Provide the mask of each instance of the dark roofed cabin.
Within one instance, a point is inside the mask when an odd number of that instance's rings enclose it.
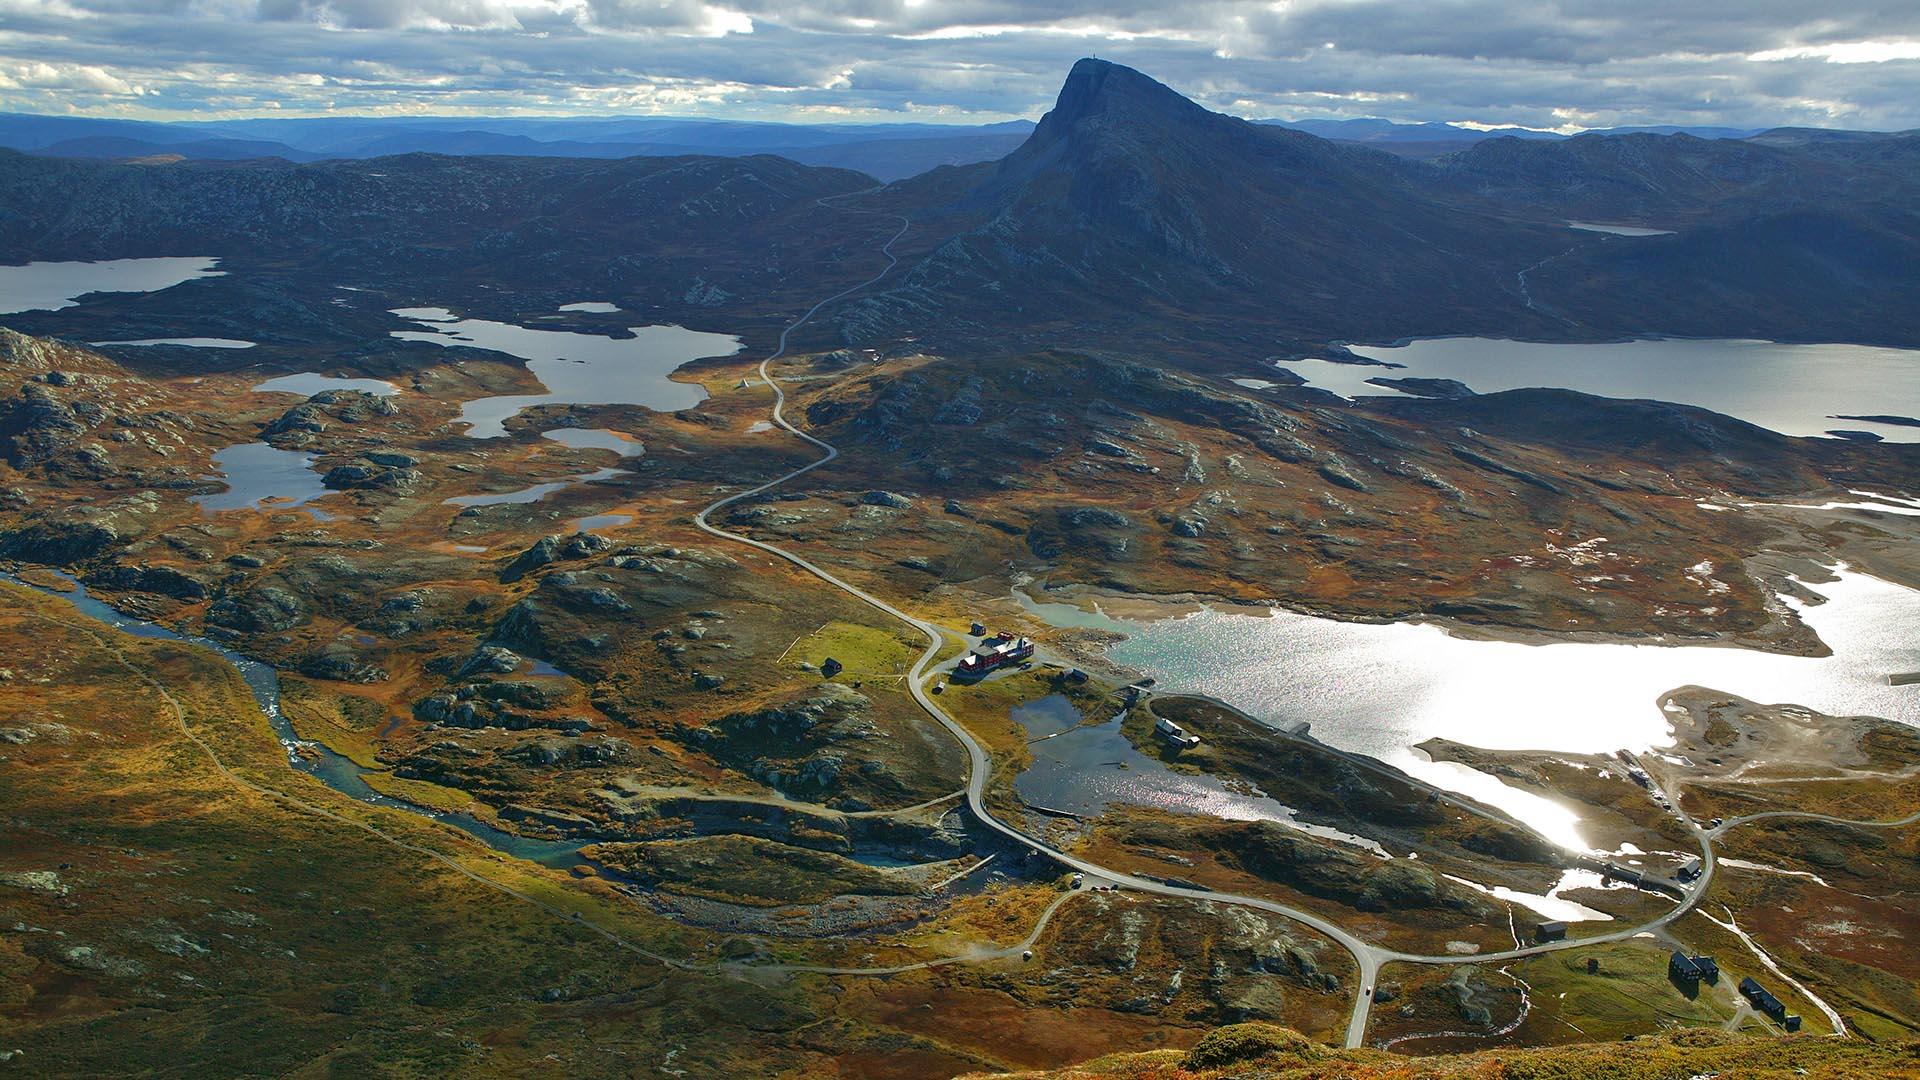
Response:
[[[1785,1006],[1780,1000],[1751,977],[1747,977],[1742,980],[1739,988],[1742,995],[1746,997],[1755,1009],[1780,1022],[1785,1022],[1786,1018]]]
[[[1536,928],[1535,937],[1536,942],[1543,942],[1556,941],[1565,939],[1567,932],[1567,923],[1560,921],[1551,921],[1538,924]]]

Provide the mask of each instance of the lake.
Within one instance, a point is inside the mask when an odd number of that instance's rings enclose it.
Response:
[[[644,326],[628,328],[634,336],[626,339],[458,317],[440,308],[402,308],[393,313],[429,328],[421,331],[394,331],[392,337],[447,346],[466,346],[505,353],[521,359],[546,389],[546,393],[489,397],[465,403],[459,419],[470,425],[468,434],[475,439],[505,436],[504,422],[526,407],[544,404],[634,404],[663,412],[694,407],[708,396],[701,384],[673,381],[668,375],[688,362],[705,357],[735,355],[744,345],[732,335],[695,331],[677,326]]]
[[[256,392],[280,392],[308,396],[331,390],[350,390],[361,391],[378,396],[391,396],[400,392],[395,384],[382,379],[327,376],[316,372],[302,372],[268,379],[250,388]]]
[[[255,442],[228,447],[213,454],[212,461],[218,475],[228,486],[224,492],[195,496],[195,502],[208,512],[243,509],[275,510],[298,507],[333,492],[323,486],[321,474],[313,470],[314,457],[300,452],[281,450],[264,443]],[[306,510],[321,520],[330,520],[331,515],[309,505]]]
[[[1672,235],[1674,231],[1637,226],[1576,221],[1568,221],[1567,226],[1576,230],[1628,237],[1644,237],[1666,235]]]
[[[1136,748],[1121,731],[1121,716],[1094,724],[1082,724],[1082,717],[1065,696],[1051,695],[1015,707],[1011,717],[1029,733],[1032,764],[1015,778],[1016,791],[1024,801],[1059,811],[1094,817],[1115,803],[1240,821],[1270,821],[1379,853],[1382,849],[1372,840],[1296,820],[1293,809],[1257,792],[1237,792],[1213,776],[1181,773]]]
[[[1280,610],[1265,616],[1208,607],[1185,617],[1143,621],[1116,619],[1065,604],[1024,601],[1030,610],[1054,625],[1092,626],[1128,635],[1109,650],[1110,659],[1158,678],[1162,691],[1211,695],[1272,723],[1308,722],[1313,735],[1338,748],[1373,756],[1423,779],[1507,809],[1562,843],[1584,848],[1571,813],[1477,772],[1427,759],[1411,747],[1434,736],[1492,749],[1537,749],[1584,753],[1642,750],[1669,742],[1669,725],[1656,700],[1671,689],[1697,684],[1767,703],[1794,703],[1836,715],[1870,715],[1920,725],[1920,686],[1892,687],[1888,675],[1920,669],[1920,592],[1843,569],[1835,581],[1808,586],[1828,601],[1811,606],[1784,599],[1834,652],[1827,658],[1797,657],[1724,646],[1572,641],[1536,644],[1457,637],[1433,623],[1359,624]]]
[[[560,481],[543,483],[504,493],[484,494],[451,497],[443,500],[444,504],[465,507],[532,503],[554,493],[579,484],[590,483],[624,474],[624,470],[613,468],[604,468],[591,473],[583,474]]]
[[[97,341],[89,343],[95,347],[122,346],[126,347],[177,346],[199,348],[232,349],[243,349],[256,347],[256,343],[249,340],[202,337],[190,337],[186,338],[169,338],[109,341]]]
[[[1336,363],[1322,360],[1281,361],[1276,366],[1300,375],[1312,385],[1348,398],[1401,392],[1367,383],[1368,378],[1455,378],[1481,394],[1533,386],[1564,388],[1612,398],[1661,400],[1703,407],[1789,435],[1820,436],[1838,428],[1870,431],[1891,442],[1920,442],[1920,428],[1833,418],[1839,414],[1920,416],[1920,350],[1832,344],[1791,344],[1746,340],[1646,340],[1591,344],[1546,344],[1482,338],[1423,339],[1400,346],[1349,346],[1356,355],[1399,367]]]
[[[81,297],[98,292],[135,293],[156,292],[190,280],[223,275],[216,267],[218,260],[212,257],[167,257],[112,260],[96,262],[36,262],[15,266],[0,266],[0,315],[33,310],[56,310],[75,305]]]
[[[573,449],[609,449],[622,457],[640,456],[645,451],[644,443],[608,429],[558,428],[542,432],[543,437]]]

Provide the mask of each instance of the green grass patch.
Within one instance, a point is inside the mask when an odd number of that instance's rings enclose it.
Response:
[[[1512,970],[1532,987],[1533,1003],[1593,1039],[1616,1039],[1673,1026],[1720,1026],[1734,1014],[1729,978],[1724,973],[1718,985],[1701,984],[1691,1000],[1667,978],[1667,965],[1671,950],[1624,942],[1545,954],[1526,960]],[[1600,960],[1599,972],[1588,974],[1588,958]]]
[[[803,662],[817,669],[829,658],[837,660],[845,668],[835,679],[841,681],[903,676],[922,650],[918,637],[908,638],[898,631],[836,620],[827,623],[795,643],[786,653],[782,664],[797,671]]]
[[[468,792],[425,781],[402,778],[385,771],[370,771],[361,776],[369,786],[381,794],[429,809],[471,813],[487,809]],[[491,818],[491,812],[477,815],[486,818]]]

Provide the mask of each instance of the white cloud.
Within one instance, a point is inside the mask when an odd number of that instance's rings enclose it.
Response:
[[[1920,127],[1920,5],[1907,0],[1827,0],[1815,10],[1801,0],[1510,0],[1206,0],[712,0],[0,0],[0,108],[154,115],[260,111],[494,112],[690,111],[758,118],[932,116],[986,121],[1044,111],[1072,60],[1090,52],[1138,67],[1211,106],[1255,116],[1344,115],[1556,127],[1634,123],[1682,123],[1756,127],[1798,122],[1884,128]]]
[[[1753,54],[1747,58],[1756,61],[1774,61],[1792,59],[1816,58],[1836,63],[1882,63],[1899,60],[1920,60],[1920,40],[1907,41],[1875,41],[1851,42],[1775,49]]]

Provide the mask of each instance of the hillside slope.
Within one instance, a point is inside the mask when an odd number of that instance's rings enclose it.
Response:
[[[1920,1077],[1920,1045],[1887,1046],[1813,1038],[1756,1039],[1691,1029],[1629,1042],[1524,1049],[1505,1048],[1480,1053],[1411,1058],[1374,1050],[1338,1050],[1309,1041],[1295,1032],[1265,1024],[1242,1024],[1215,1030],[1190,1050],[1111,1055],[1060,1070],[1014,1074],[1030,1080],[1301,1080],[1338,1077],[1347,1080],[1464,1080],[1471,1078],[1617,1078],[1737,1076],[1747,1080],[1782,1078]]]
[[[1920,139],[1903,136],[1779,145],[1678,135],[1585,136],[1556,143],[1500,137],[1426,163],[1210,112],[1139,72],[1091,58],[1075,64],[1051,110],[1021,147],[997,163],[936,171],[892,186],[879,198],[938,237],[889,290],[846,306],[839,318],[846,337],[862,341],[916,332],[959,344],[987,334],[1033,343],[1069,330],[1114,344],[1203,336],[1222,348],[1287,348],[1296,343],[1464,334],[1564,340],[1659,334],[1906,343],[1920,342],[1920,216]],[[1655,224],[1677,234],[1627,239],[1567,228],[1567,220]]]

